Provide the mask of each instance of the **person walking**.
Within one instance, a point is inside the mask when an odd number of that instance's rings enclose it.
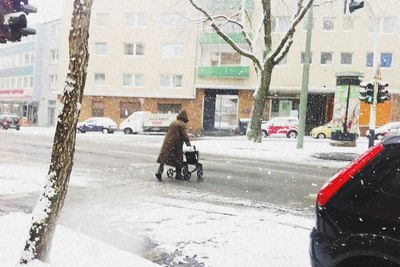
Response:
[[[182,150],[184,142],[187,146],[191,146],[187,132],[186,125],[189,121],[187,113],[183,108],[177,116],[177,119],[170,124],[164,139],[157,161],[160,165],[155,175],[160,182],[162,179],[162,174],[164,170],[164,165],[169,165],[175,167],[176,171],[176,179],[180,180],[182,177],[181,171],[184,164],[183,159],[183,152]]]

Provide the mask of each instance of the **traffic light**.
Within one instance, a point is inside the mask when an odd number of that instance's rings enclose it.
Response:
[[[350,4],[349,5],[349,9],[350,13],[352,13],[356,10],[364,7],[364,1],[359,1],[351,0]]]
[[[386,88],[388,85],[388,83],[379,83],[378,86],[377,99],[377,103],[384,103],[386,101],[391,99],[390,95],[389,94],[387,89]]]
[[[29,5],[28,0],[0,0],[0,43],[6,43],[7,41],[14,42],[21,41],[22,36],[34,35],[36,33],[35,29],[27,28],[27,15],[31,13],[37,13],[37,8],[33,6]]]
[[[374,103],[373,102],[374,94],[374,87],[373,83],[369,83],[365,84],[361,84],[360,87],[361,87],[360,92],[360,98],[359,96],[360,101],[370,104]]]

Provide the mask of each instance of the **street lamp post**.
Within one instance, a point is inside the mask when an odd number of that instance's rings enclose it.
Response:
[[[306,45],[304,57],[303,75],[302,82],[302,87],[300,96],[299,115],[299,132],[297,142],[297,149],[301,149],[303,148],[305,129],[306,114],[308,94],[309,79],[309,75],[311,59],[311,39],[312,35],[313,15],[313,7],[312,5],[308,11],[307,24]]]

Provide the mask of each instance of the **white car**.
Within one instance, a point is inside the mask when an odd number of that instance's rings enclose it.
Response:
[[[400,122],[398,121],[394,121],[396,122],[391,122],[384,125],[376,129],[375,130],[375,139],[381,139],[385,136],[386,136],[390,135],[392,131],[396,130],[397,132],[400,128]],[[366,131],[366,136],[369,137],[369,130]]]
[[[115,122],[111,119],[107,117],[91,117],[82,122],[77,123],[77,129],[79,133],[93,132],[114,133],[114,131],[118,129],[117,127],[117,123]]]

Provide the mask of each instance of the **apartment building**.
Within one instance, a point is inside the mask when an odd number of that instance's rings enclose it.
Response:
[[[153,112],[176,112],[183,107],[189,111],[191,131],[196,132],[209,132],[235,129],[239,118],[249,118],[254,90],[256,86],[256,75],[251,61],[238,54],[205,24],[194,23],[186,19],[200,17],[186,1],[161,1],[121,0],[117,5],[107,1],[94,1],[90,33],[90,57],[87,82],[81,113],[81,120],[91,116],[109,116],[118,123],[136,110],[147,110]],[[313,8],[314,16],[307,124],[307,130],[332,119],[334,94],[336,90],[336,72],[355,71],[364,73],[365,81],[373,78],[372,62],[374,47],[374,37],[377,36],[377,48],[383,79],[389,82],[393,100],[378,105],[378,125],[388,121],[400,119],[400,107],[397,103],[400,81],[397,75],[400,69],[396,59],[400,57],[396,49],[400,41],[399,37],[400,29],[398,10],[400,3],[395,0],[380,1],[370,0],[368,6],[351,14],[344,14],[343,0]],[[304,58],[306,31],[305,23],[301,22],[297,29],[291,50],[274,70],[273,77],[264,115],[265,119],[278,116],[297,116]],[[296,0],[273,1],[272,23],[273,41],[275,45],[289,26],[291,17],[295,10]],[[65,77],[68,64],[68,32],[72,7],[71,1],[65,1],[60,40],[60,71],[58,77]],[[260,19],[260,1],[250,0],[245,2],[249,9],[250,20],[255,26]],[[224,25],[224,30],[241,46],[245,47],[246,43],[238,29],[231,25]],[[230,13],[236,1],[220,1],[217,12]],[[360,124],[366,127],[369,118],[368,105],[361,103]],[[59,89],[63,88],[63,82],[59,79]]]
[[[59,41],[57,41],[59,20],[33,25],[37,31],[36,35],[22,38],[22,42],[10,43],[4,44],[0,46],[0,112],[6,113],[9,112],[15,113],[22,117],[25,124],[35,124],[43,126],[50,126],[55,125],[56,110],[58,61],[58,49]]]
[[[59,48],[60,42],[59,38],[60,34],[60,25],[61,20],[57,19],[39,25],[38,33],[36,38],[37,48],[37,63],[35,73],[36,86],[39,89],[35,91],[35,98],[39,102],[38,115],[38,125],[43,126],[55,126],[57,114],[56,113],[56,107],[58,92],[57,88],[58,84],[59,60]]]
[[[35,50],[35,37],[28,37],[21,43],[2,45],[0,47],[0,113],[7,113],[9,112],[16,113],[26,118],[26,119],[35,123],[38,105],[34,98],[34,68],[36,51]]]
[[[183,7],[173,0],[159,1],[121,0],[116,4],[110,1],[95,1],[93,5],[89,45],[90,55],[88,73],[81,114],[81,119],[93,116],[107,116],[119,123],[133,112],[141,110],[164,113],[177,112],[182,108],[186,108],[190,114],[191,126],[199,130],[201,123],[201,113],[202,97],[196,93],[195,80],[198,26],[183,18],[181,14],[191,16],[194,10]],[[63,36],[61,41],[60,58],[62,64],[61,75],[65,75],[68,64],[68,32],[70,20],[70,16],[64,16],[63,21]],[[66,0],[64,8],[64,14],[72,14],[72,4]]]

